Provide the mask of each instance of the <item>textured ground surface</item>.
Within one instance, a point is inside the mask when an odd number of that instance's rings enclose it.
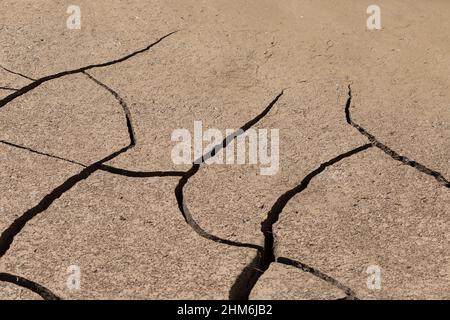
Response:
[[[445,0],[424,1],[377,1],[382,13],[382,31],[368,31],[366,25],[368,1],[243,0],[126,0],[67,1],[57,0],[2,0],[0,14],[0,235],[0,299],[366,299],[450,299],[450,19],[450,3]],[[171,133],[178,128],[193,130],[194,121],[202,121],[204,129],[280,129],[280,165],[277,175],[261,176],[259,165],[175,165],[171,158]],[[81,30],[68,30],[66,9],[71,3],[81,7]],[[80,266],[82,287],[74,291],[67,286],[68,266]],[[381,269],[381,288],[369,287],[367,270],[372,265]]]

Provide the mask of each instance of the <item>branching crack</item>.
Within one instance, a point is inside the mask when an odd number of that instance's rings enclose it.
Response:
[[[224,148],[237,137],[257,123],[268,113],[283,94],[282,92],[266,107],[262,113],[242,126],[236,133],[225,138],[222,144],[216,146],[210,151],[195,161],[192,168],[186,172],[172,171],[139,172],[115,168],[104,163],[113,159],[136,145],[136,137],[132,124],[130,112],[124,100],[113,90],[86,72],[91,69],[109,66],[126,60],[149,49],[174,33],[172,32],[145,48],[119,59],[101,64],[92,65],[73,70],[62,72],[35,80],[27,77],[32,83],[22,88],[0,100],[0,109],[10,102],[32,90],[44,83],[71,74],[81,73],[111,93],[117,100],[122,107],[125,114],[130,141],[129,145],[88,166],[78,162],[46,153],[5,141],[0,142],[6,145],[22,149],[44,156],[72,163],[84,167],[82,171],[68,179],[49,193],[34,207],[28,210],[14,221],[0,236],[0,257],[4,256],[10,247],[14,239],[31,219],[48,209],[55,201],[79,182],[86,179],[96,171],[101,170],[111,173],[131,177],[182,176],[175,191],[180,210],[186,221],[200,236],[216,242],[239,247],[245,247],[256,249],[258,253],[255,259],[259,260],[263,247],[248,243],[241,243],[217,237],[206,232],[193,219],[184,203],[183,196],[183,188],[190,178],[197,173],[202,163],[216,154],[220,149]],[[4,274],[4,278],[22,284],[26,284],[31,288],[43,288],[22,278]],[[51,297],[45,290],[41,290],[46,296]]]
[[[156,41],[144,48],[127,55],[121,58],[103,63],[90,65],[82,67],[77,69],[69,70],[46,76],[35,80],[24,76],[24,77],[34,81],[0,100],[0,108],[4,107],[10,102],[34,89],[42,84],[52,80],[60,78],[69,75],[80,73],[96,68],[101,68],[113,65],[119,63],[123,62],[137,55],[145,52],[149,50],[154,46],[158,44],[166,38],[179,31],[174,31],[160,38]],[[3,69],[10,71],[4,68]]]
[[[113,167],[108,165],[102,164],[100,170],[114,174],[123,176],[127,177],[138,178],[163,177],[181,177],[187,173],[183,171],[135,171],[124,169]]]
[[[81,181],[86,179],[99,169],[103,163],[111,160],[128,150],[132,146],[130,145],[123,148],[92,164],[85,168],[80,172],[72,176],[63,183],[54,189],[48,194],[35,206],[24,213],[19,217],[6,229],[3,232],[0,236],[0,257],[3,257],[10,247],[16,235],[24,228],[26,224],[36,216],[46,210],[58,199],[66,192],[70,190],[74,186]]]
[[[10,142],[1,140],[0,143],[6,145],[77,165],[83,168],[80,172],[72,176],[45,196],[37,205],[25,212],[0,234],[0,258],[4,256],[12,245],[14,239],[33,218],[45,211],[58,199],[78,183],[88,178],[97,171],[102,171],[123,176],[137,178],[162,177],[180,177],[175,192],[178,207],[186,222],[199,236],[218,243],[236,247],[243,247],[257,250],[256,254],[252,261],[241,272],[230,289],[229,298],[233,300],[247,300],[254,287],[260,278],[269,268],[273,262],[295,267],[309,273],[343,291],[348,299],[356,299],[355,292],[335,279],[319,270],[304,263],[284,257],[276,257],[274,250],[274,226],[279,220],[281,214],[289,201],[307,189],[311,181],[330,167],[345,159],[369,149],[374,146],[380,149],[395,160],[399,161],[435,178],[440,185],[450,188],[450,182],[442,174],[406,157],[399,154],[384,144],[362,127],[352,120],[350,111],[352,99],[352,90],[350,84],[345,110],[346,121],[368,139],[370,143],[363,145],[341,154],[321,164],[315,169],[306,175],[299,184],[279,196],[267,214],[266,218],[261,224],[261,231],[264,237],[264,246],[224,239],[205,231],[193,218],[186,204],[183,191],[190,179],[198,173],[203,163],[214,156],[221,150],[227,147],[232,141],[255,125],[268,114],[283,95],[284,91],[277,95],[263,111],[198,159],[196,159],[188,171],[135,171],[113,167],[105,164],[109,161],[126,152],[135,146],[137,142],[130,111],[126,103],[118,93],[88,73],[90,69],[107,67],[127,60],[147,51],[177,31],[166,35],[144,48],[118,59],[103,63],[90,65],[76,69],[64,71],[37,79],[31,78],[0,66],[3,70],[22,77],[33,82],[19,89],[0,86],[1,90],[14,91],[0,101],[0,108],[44,83],[69,75],[81,73],[110,93],[118,102],[124,111],[130,144],[92,164],[88,165]],[[0,281],[8,282],[30,290],[38,294],[46,300],[59,300],[60,298],[43,286],[24,278],[7,273],[0,273]]]
[[[37,283],[24,278],[19,276],[14,275],[7,273],[0,273],[0,281],[11,283],[29,290],[39,295],[45,300],[62,300],[51,291],[43,286]]]
[[[181,171],[136,171],[114,167],[102,163],[99,170],[113,174],[128,177],[138,178],[161,177],[181,177],[187,172]],[[12,147],[28,151],[32,153],[51,158],[59,160],[73,164],[86,168],[88,165],[69,159],[47,153],[43,152],[27,147],[10,142],[2,140],[0,140],[0,143]]]
[[[39,214],[46,210],[58,199],[66,192],[81,181],[86,179],[98,170],[100,170],[103,164],[115,158],[121,154],[127,151],[135,146],[134,132],[126,103],[111,89],[92,77],[87,75],[98,84],[105,88],[110,92],[117,96],[124,111],[130,139],[129,145],[84,168],[82,171],[72,176],[63,183],[54,189],[48,194],[34,207],[28,210],[16,219],[13,222],[8,228],[4,230],[0,236],[0,257],[4,256],[10,247],[16,235],[20,233],[27,223]],[[22,148],[35,153],[37,152],[29,148],[22,147]],[[40,154],[60,159],[62,158],[40,153]],[[18,146],[2,141],[5,144],[16,147]],[[76,162],[70,161],[68,161],[74,163]]]
[[[408,158],[408,157],[401,155],[386,145],[382,143],[374,136],[370,133],[364,128],[352,120],[350,108],[351,108],[352,96],[352,92],[351,85],[348,85],[348,97],[345,108],[345,114],[347,123],[354,127],[356,129],[369,140],[371,144],[378,148],[395,160],[400,162],[413,168],[421,172],[430,176],[434,177],[439,184],[445,187],[450,188],[450,181],[447,179],[439,172],[429,168],[422,164]]]
[[[311,172],[295,187],[287,191],[278,198],[268,213],[267,218],[261,224],[261,230],[265,238],[264,249],[260,257],[259,261],[253,261],[243,272],[246,276],[240,275],[230,291],[230,299],[237,300],[247,300],[252,290],[259,279],[270,266],[276,260],[274,252],[274,243],[273,228],[274,224],[278,222],[280,215],[285,207],[292,198],[305,190],[308,186],[312,179],[324,171],[329,167],[345,159],[368,149],[372,147],[372,144],[366,144],[339,155],[332,159],[323,163],[317,168]]]

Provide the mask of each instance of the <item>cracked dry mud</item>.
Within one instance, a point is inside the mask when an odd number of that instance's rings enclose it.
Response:
[[[371,4],[354,0],[335,1],[275,0],[152,1],[76,0],[82,11],[82,30],[68,30],[65,25],[67,1],[5,0],[0,15],[0,39],[3,47],[0,58],[0,189],[0,299],[450,299],[450,139],[450,19],[450,3],[443,1],[381,1],[383,30],[375,32],[366,31],[366,7]],[[233,129],[280,129],[280,170],[275,176],[260,176],[259,165],[175,165],[171,159],[171,133],[178,128],[193,130],[193,121],[202,121],[204,128]],[[373,264],[382,269],[382,290],[369,290],[366,269]],[[69,265],[81,266],[81,290],[69,290],[66,285]],[[226,138],[217,148],[226,148],[232,140]],[[215,155],[205,152],[203,161]]]

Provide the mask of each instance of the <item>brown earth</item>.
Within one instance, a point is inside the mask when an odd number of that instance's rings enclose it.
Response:
[[[449,299],[450,285],[450,19],[450,3],[445,0],[424,1],[288,0],[183,0],[96,0],[3,0],[0,15],[0,164],[0,299],[387,299]],[[260,165],[173,164],[171,132],[184,127],[193,133],[194,121],[202,121],[204,129],[278,129],[280,133],[279,170],[276,175],[260,175]],[[382,29],[370,31],[366,27],[367,7],[374,3],[381,7]],[[71,30],[66,27],[67,7],[73,3],[81,8],[81,30]],[[68,266],[79,266],[82,284],[75,290],[67,287]],[[369,288],[367,271],[372,265],[381,269],[381,288]]]

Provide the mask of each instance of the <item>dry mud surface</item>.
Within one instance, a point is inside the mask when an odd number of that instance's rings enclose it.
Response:
[[[370,31],[366,25],[368,1],[294,0],[181,0],[95,0],[2,0],[0,15],[0,189],[0,299],[450,299],[450,15],[450,2],[444,0],[424,1],[379,0],[383,29]],[[260,165],[210,165],[204,162],[214,154],[203,153],[200,163],[177,165],[171,159],[171,132],[182,127],[193,131],[195,121],[201,121],[204,129],[279,129],[279,171],[273,175],[260,175]],[[81,8],[81,29],[67,29],[67,9],[73,3]],[[71,286],[73,265],[79,267],[79,288]],[[370,280],[375,266],[380,272],[380,287]]]

